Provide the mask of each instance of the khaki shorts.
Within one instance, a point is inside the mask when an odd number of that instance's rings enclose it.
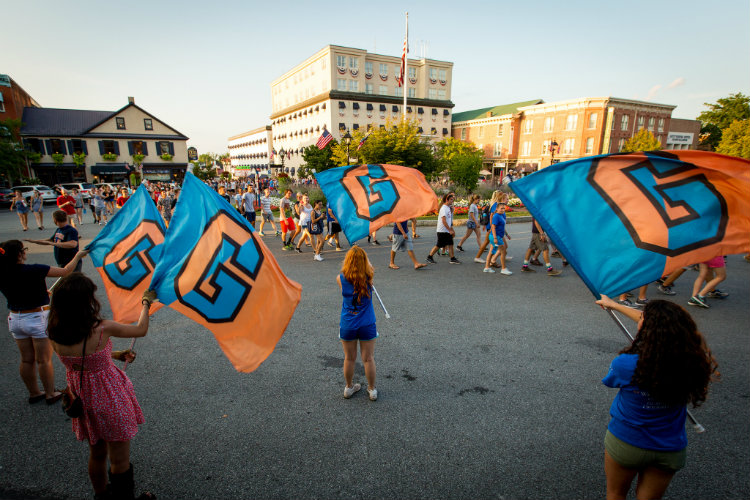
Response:
[[[660,451],[644,449],[631,445],[619,439],[608,430],[606,433],[604,441],[605,448],[609,455],[620,465],[626,468],[633,469],[642,469],[648,467],[655,467],[670,472],[676,472],[684,467],[686,462],[686,448],[679,451]]]
[[[548,250],[548,246],[546,241],[541,241],[541,233],[532,233],[532,238],[529,247],[532,251],[538,251],[536,250],[543,251]]]

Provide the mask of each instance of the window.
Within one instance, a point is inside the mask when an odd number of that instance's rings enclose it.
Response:
[[[340,68],[345,68],[346,66],[346,56],[341,55],[337,55],[337,66]]]
[[[387,64],[386,64],[383,63],[379,64],[379,73],[382,77],[383,76],[387,77],[388,73]]]
[[[549,151],[551,140],[544,140],[543,143],[541,153],[541,155],[546,155],[550,152]]]
[[[338,127],[340,132],[346,129],[345,123],[341,122],[340,122]]]
[[[625,138],[621,138],[618,143],[618,152],[621,152],[623,149],[626,139]]]
[[[563,154],[573,154],[573,153],[575,146],[575,139],[571,138],[569,138],[565,140],[563,150]]]
[[[441,82],[445,82],[447,80],[446,75],[446,70],[442,69],[440,70],[439,71],[439,78]]]
[[[355,80],[350,80],[349,83],[349,91],[356,92],[360,91],[359,90],[358,85],[359,82]]]
[[[502,144],[500,143],[495,143],[494,146],[494,156],[501,156],[502,152]]]
[[[395,87],[395,95],[399,97],[402,97],[403,95],[403,87]]]
[[[590,155],[593,151],[594,145],[594,139],[593,137],[589,137],[586,141],[586,146],[585,153]]]
[[[438,90],[437,95],[438,93],[438,99],[442,100],[446,100],[446,91],[441,89],[442,90]]]
[[[648,126],[648,130],[652,132],[654,131],[655,122],[655,118],[654,117],[650,117],[649,119]]]
[[[164,141],[156,142],[157,155],[161,155],[166,154],[174,155],[174,150],[172,142]]]
[[[337,90],[342,91],[346,91],[347,89],[347,81],[344,79],[339,78],[338,80],[337,78]]]
[[[527,134],[531,134],[533,130],[533,120],[526,120],[524,124],[524,133]]]
[[[88,154],[85,140],[74,139],[68,141],[68,147],[70,155],[77,154]]]
[[[413,98],[417,97],[416,96],[416,90],[414,87],[410,87],[409,89],[408,87],[408,97]]]
[[[497,135],[498,137],[502,137],[503,135],[503,124],[498,124],[497,129]]]
[[[358,58],[354,57],[349,57],[349,65],[350,69],[354,70],[358,70]]]
[[[432,88],[431,87],[428,91],[428,95],[430,99],[437,99],[437,90]]]
[[[429,73],[429,74],[431,81],[437,80],[437,69],[433,68],[430,68]]]
[[[148,154],[147,149],[147,144],[143,141],[128,141],[129,155],[139,154],[146,155]]]
[[[466,140],[466,128],[462,128],[461,131],[461,140]]]
[[[374,85],[371,83],[366,83],[365,86],[365,93],[368,94],[373,94],[374,92]]]
[[[577,127],[577,115],[568,115],[566,121],[566,130],[575,130]]]
[[[59,139],[50,139],[46,141],[47,143],[47,154],[50,155],[58,153],[65,155],[67,152],[64,141]]]
[[[101,155],[106,154],[112,154],[119,155],[119,145],[117,141],[111,140],[103,140],[99,142],[99,149]]]
[[[597,121],[598,115],[597,113],[592,113],[589,115],[588,128],[592,129],[596,128]]]
[[[664,125],[665,121],[664,118],[660,118],[658,124],[658,132],[663,132],[664,130]]]
[[[384,85],[380,85],[379,88],[379,95],[388,95],[388,87]]]
[[[530,141],[527,141],[523,142],[522,147],[521,156],[529,156],[531,151],[531,143]]]
[[[645,117],[641,116],[639,117],[638,118],[638,130],[642,129],[644,126],[644,118]]]
[[[624,131],[628,130],[629,122],[629,115],[624,114],[626,115],[622,115],[621,122],[621,130]]]
[[[43,155],[44,151],[43,140],[36,138],[32,138],[30,139],[24,139],[24,144],[27,150],[33,151]]]
[[[393,67],[393,71],[394,77],[399,77],[400,75],[400,65]]]
[[[146,118],[145,120],[144,118],[144,129],[147,130],[153,130],[153,126],[152,119],[150,119]]]
[[[365,73],[371,75],[372,75],[373,71],[373,63],[371,62],[365,62]]]
[[[116,128],[119,130],[124,130],[126,129],[124,117],[116,117]]]
[[[430,130],[430,135],[437,135],[437,128],[433,127]]]
[[[545,117],[544,124],[544,132],[552,132],[554,127],[554,117]]]
[[[416,79],[416,68],[412,67],[409,67],[408,70],[408,77],[412,79]]]

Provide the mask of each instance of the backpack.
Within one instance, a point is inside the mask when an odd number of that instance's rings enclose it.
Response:
[[[480,221],[479,221],[482,226],[487,226],[490,222],[490,205],[486,205],[483,209],[480,216]]]

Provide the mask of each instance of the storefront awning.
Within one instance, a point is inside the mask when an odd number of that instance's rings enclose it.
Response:
[[[91,173],[94,175],[125,175],[129,173],[125,163],[97,163],[91,167]]]

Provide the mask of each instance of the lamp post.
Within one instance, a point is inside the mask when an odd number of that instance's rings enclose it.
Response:
[[[350,163],[350,145],[352,138],[351,134],[350,136],[348,129],[345,134],[342,138],[346,145],[347,149],[347,165],[351,164]]]
[[[550,145],[551,161],[550,165],[555,164],[554,155],[559,146],[557,142],[553,139]]]
[[[278,153],[281,159],[281,168],[280,170],[283,174],[284,170],[284,158],[286,154],[286,152],[283,147],[282,147]]]

